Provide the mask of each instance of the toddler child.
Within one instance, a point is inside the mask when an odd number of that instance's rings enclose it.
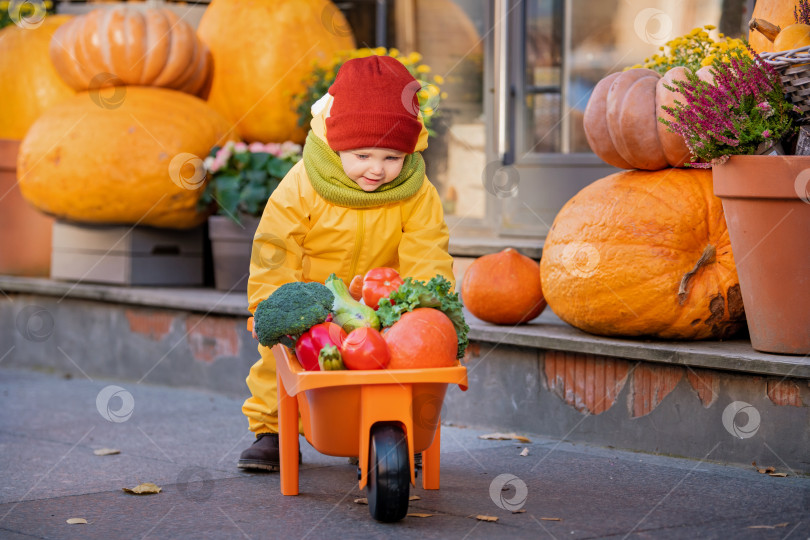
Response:
[[[248,286],[249,310],[253,313],[259,303],[285,282],[323,282],[333,272],[348,285],[353,277],[376,267],[393,267],[403,276],[426,281],[438,274],[453,282],[452,259],[448,252],[449,235],[438,192],[425,176],[425,165],[420,153],[427,145],[427,132],[418,114],[418,83],[398,60],[382,55],[345,61],[327,95],[313,107],[313,118],[301,161],[293,167],[269,199],[254,238]],[[259,345],[260,360],[252,367],[246,381],[251,394],[242,409],[257,440],[239,456],[239,468],[277,471],[279,462],[275,361],[270,348]]]

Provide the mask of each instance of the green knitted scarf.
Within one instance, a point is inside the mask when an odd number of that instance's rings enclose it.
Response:
[[[316,192],[327,201],[340,206],[354,208],[365,208],[378,206],[406,199],[416,194],[422,185],[425,174],[425,165],[421,154],[417,152],[406,155],[401,173],[391,182],[383,185],[373,192],[367,192],[348,177],[343,169],[339,155],[331,149],[325,141],[310,131],[303,150],[304,165],[311,183]]]

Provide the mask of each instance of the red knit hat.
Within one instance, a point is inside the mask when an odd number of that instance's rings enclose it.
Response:
[[[342,66],[329,90],[334,99],[326,123],[328,144],[332,150],[337,151],[374,147],[395,149],[409,154],[413,152],[423,125],[418,118],[419,105],[416,94],[422,87],[399,61],[389,56],[374,56],[348,60]]]

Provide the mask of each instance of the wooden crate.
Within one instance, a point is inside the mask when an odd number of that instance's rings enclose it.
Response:
[[[62,280],[140,286],[201,286],[203,282],[203,250],[204,236],[202,227],[186,230],[162,229],[147,227],[81,225],[56,221],[53,227],[51,269],[51,278]]]

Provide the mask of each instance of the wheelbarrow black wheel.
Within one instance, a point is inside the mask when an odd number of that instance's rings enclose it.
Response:
[[[395,522],[405,517],[408,508],[410,477],[410,470],[407,441],[402,428],[395,424],[377,424],[371,429],[367,491],[367,496],[370,513],[374,519],[383,522]]]

